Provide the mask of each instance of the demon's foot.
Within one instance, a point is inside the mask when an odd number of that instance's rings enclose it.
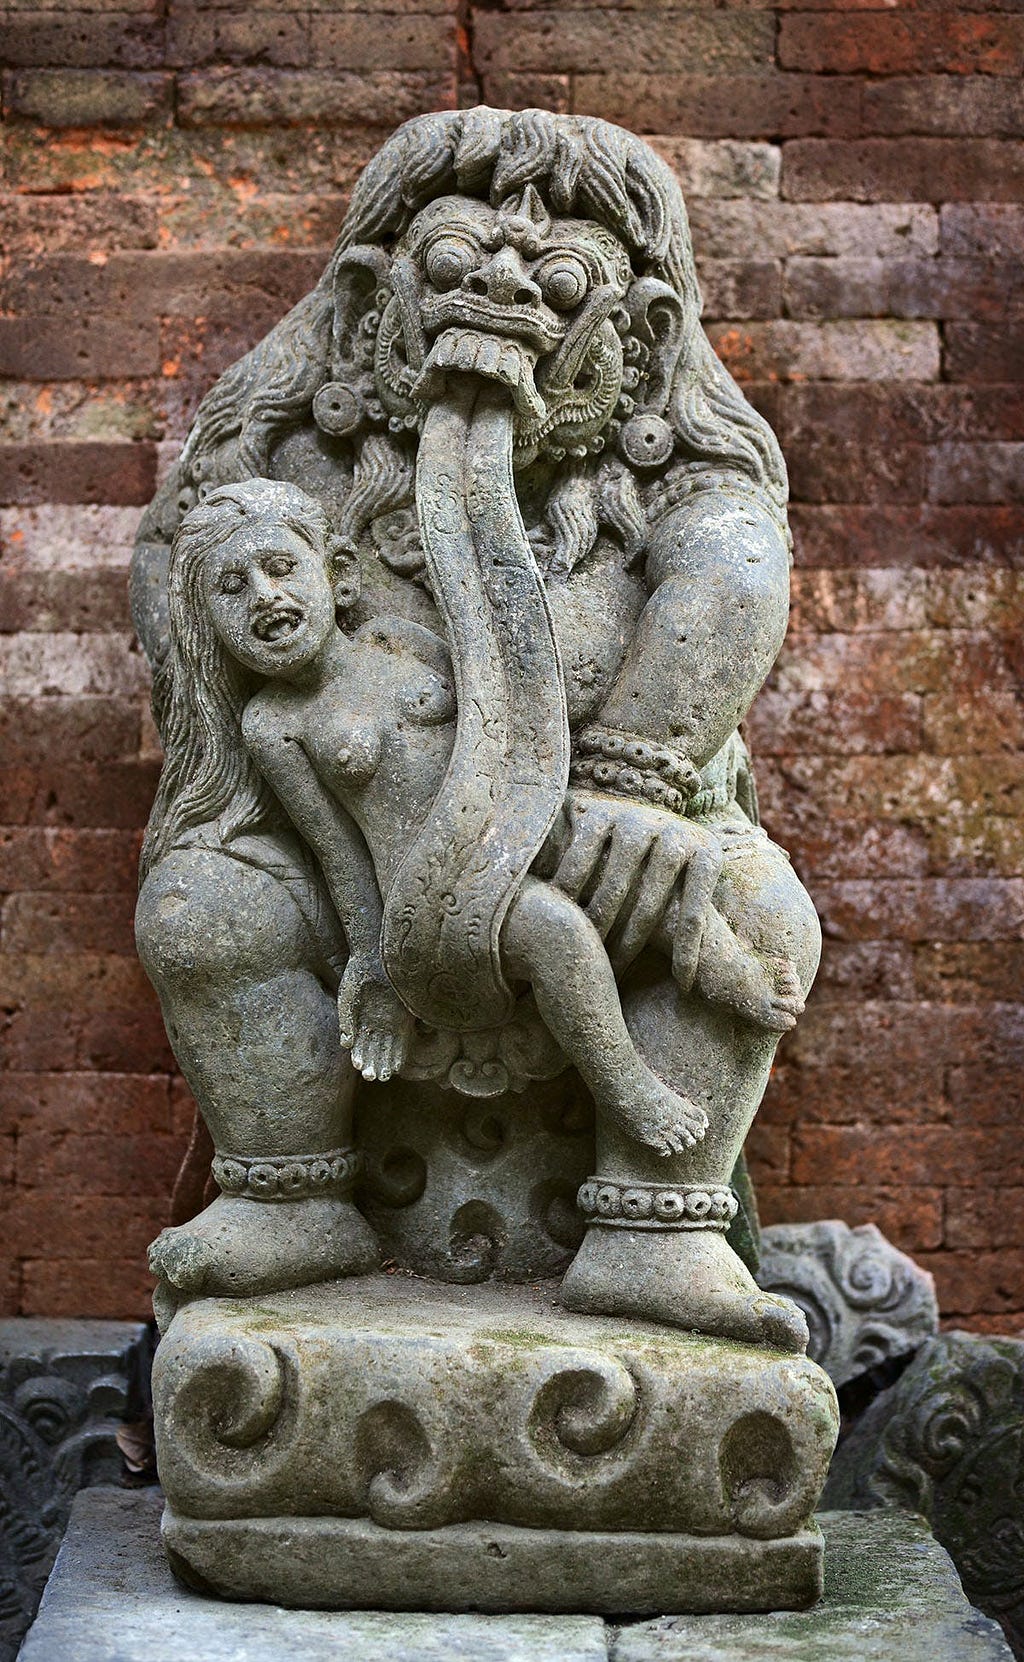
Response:
[[[790,1300],[762,1292],[719,1230],[642,1230],[592,1225],[563,1280],[559,1296],[566,1307],[577,1312],[649,1320],[705,1334],[797,1353],[805,1351],[809,1332],[802,1312]]]
[[[375,1233],[350,1200],[332,1195],[270,1202],[223,1194],[190,1223],[163,1231],[149,1250],[150,1271],[180,1294],[214,1296],[252,1296],[363,1273],[376,1268],[379,1257]]]

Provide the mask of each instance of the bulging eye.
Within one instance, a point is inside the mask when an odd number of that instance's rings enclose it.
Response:
[[[480,249],[469,238],[453,233],[448,233],[435,240],[427,251],[424,262],[426,274],[432,286],[442,292],[455,288],[462,281],[466,274],[480,264]]]
[[[269,559],[265,563],[264,568],[267,574],[276,578],[284,577],[291,573],[294,568],[294,561],[285,556],[280,556]]]
[[[546,302],[556,311],[568,311],[573,309],[585,298],[589,285],[587,270],[581,261],[570,255],[566,254],[557,256],[546,263],[537,277]]]
[[[246,585],[246,581],[243,573],[236,571],[230,571],[223,574],[220,580],[219,589],[222,594],[229,595],[236,595],[242,592]]]

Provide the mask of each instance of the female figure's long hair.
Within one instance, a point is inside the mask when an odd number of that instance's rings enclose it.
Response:
[[[144,840],[140,864],[141,878],[189,832],[209,824],[222,844],[245,832],[284,822],[275,797],[256,767],[242,738],[241,719],[246,705],[260,684],[258,678],[231,657],[214,629],[204,590],[204,566],[209,555],[239,530],[246,519],[259,515],[287,525],[315,548],[328,549],[329,531],[323,508],[296,487],[263,479],[215,490],[188,513],[176,532],[170,557],[168,579],[170,651],[154,677],[154,701],[161,709],[165,761]]]

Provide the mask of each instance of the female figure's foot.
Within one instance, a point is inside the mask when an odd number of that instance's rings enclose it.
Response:
[[[794,1027],[805,1007],[802,988],[794,965],[787,957],[761,959],[741,943],[725,925],[710,938],[706,935],[698,963],[696,984],[703,996],[713,1003],[727,1007],[752,1024],[773,1032],[783,1033]]]
[[[707,1114],[699,1106],[666,1085],[633,1051],[631,1066],[624,1057],[621,1067],[613,1071],[612,1080],[606,1089],[594,1092],[598,1111],[610,1116],[635,1140],[664,1157],[689,1151],[704,1137],[709,1123]]]
[[[560,1299],[567,1308],[581,1313],[633,1318],[671,1325],[705,1335],[799,1353],[805,1351],[809,1333],[804,1315],[792,1301],[760,1290],[719,1229],[637,1229],[592,1225],[561,1284]]]
[[[241,1297],[257,1295],[368,1272],[378,1266],[379,1252],[375,1234],[350,1199],[329,1195],[270,1201],[223,1194],[188,1224],[164,1230],[149,1249],[150,1271],[178,1293],[193,1296]]]

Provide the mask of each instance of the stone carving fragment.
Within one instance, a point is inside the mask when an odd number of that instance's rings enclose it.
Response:
[[[113,1482],[120,1477],[123,1463],[114,1436],[128,1408],[143,1328],[126,1323],[12,1319],[0,1322],[0,1662],[13,1662],[20,1640],[31,1619],[56,1554],[75,1492],[87,1485]]]
[[[828,1481],[824,1504],[839,1507],[900,1506],[922,1514],[953,1558],[970,1601],[1001,1622],[1017,1656],[1024,1655],[1024,1340],[954,1332],[933,1337],[923,1345],[899,1380],[873,1402],[839,1446]]]
[[[395,133],[363,174],[321,284],[204,399],[176,470],[144,519],[135,561],[135,617],[155,667],[154,706],[167,756],[144,847],[136,937],[215,1149],[213,1203],[153,1243],[162,1322],[185,1335],[190,1301],[265,1297],[370,1274],[380,1259],[454,1283],[561,1275],[560,1305],[583,1316],[648,1322],[793,1355],[805,1350],[807,1325],[793,1301],[758,1287],[735,1248],[743,1220],[731,1182],[780,1037],[798,1018],[817,965],[821,934],[810,898],[758,822],[750,762],[737,729],[779,650],[787,621],[789,553],[784,465],[773,437],[715,357],[705,337],[684,206],[674,177],[642,142],[599,120],[483,109],[418,118]]]
[[[938,1309],[932,1276],[893,1246],[873,1224],[852,1228],[839,1221],[828,1220],[805,1224],[770,1225],[761,1231],[761,1263],[757,1278],[763,1287],[793,1299],[805,1313],[810,1333],[808,1351],[839,1387],[882,1362],[912,1353],[938,1330]]]

